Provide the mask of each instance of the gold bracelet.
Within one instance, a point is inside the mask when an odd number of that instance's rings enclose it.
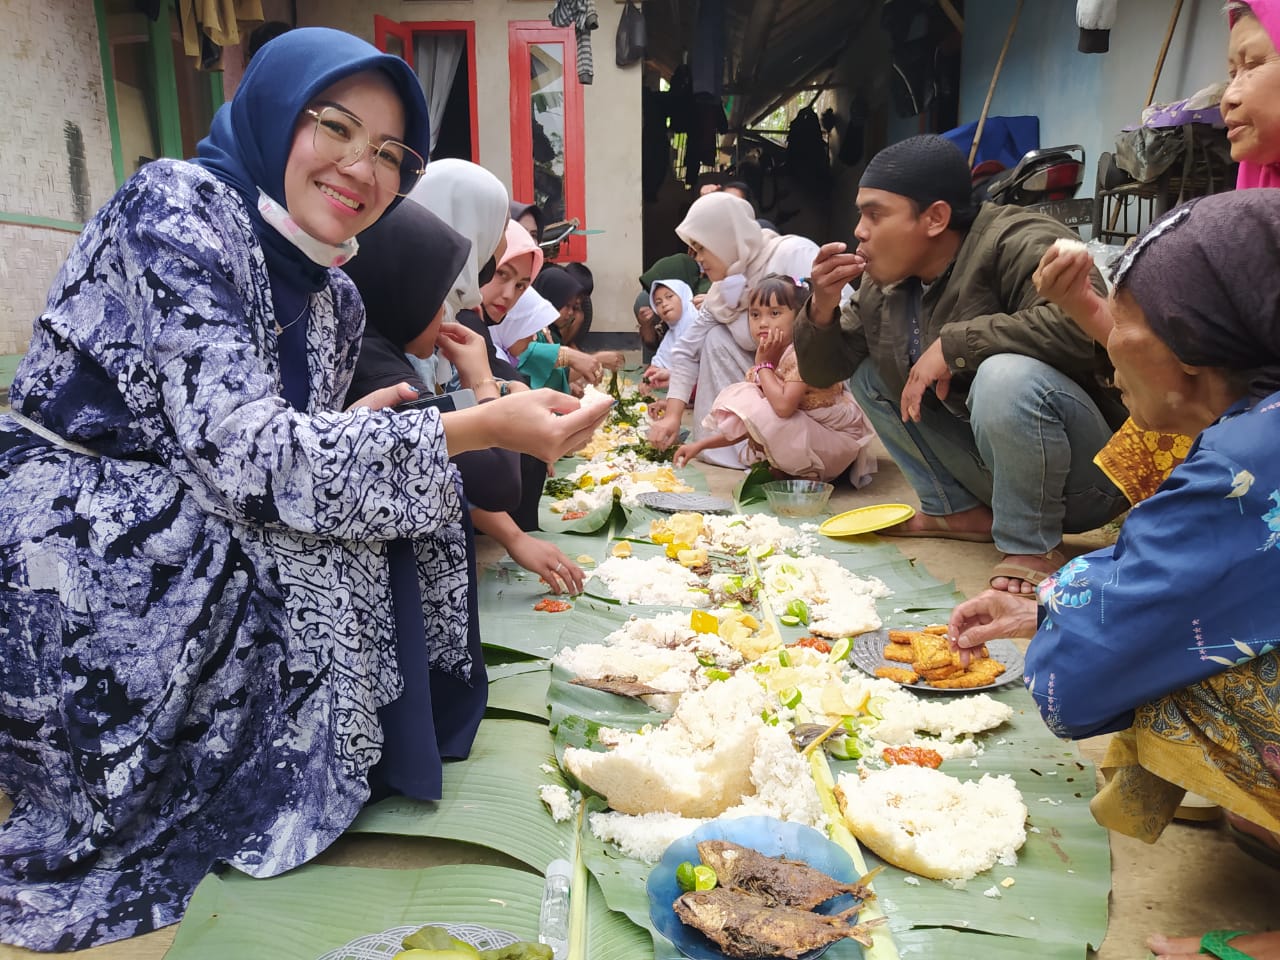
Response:
[[[555,363],[555,368],[563,368],[568,366],[569,364],[568,356],[564,347],[560,347],[558,351]]]

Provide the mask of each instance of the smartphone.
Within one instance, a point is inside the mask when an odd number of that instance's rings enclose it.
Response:
[[[436,408],[440,413],[449,412],[475,406],[477,402],[474,391],[470,389],[460,389],[460,390],[436,396],[422,397],[399,404],[395,409],[400,410],[409,410],[431,408]]]

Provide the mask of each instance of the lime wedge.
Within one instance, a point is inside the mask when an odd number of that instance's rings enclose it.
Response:
[[[718,878],[713,868],[706,865],[699,865],[693,868],[694,880],[694,889],[698,891],[703,891],[712,889],[716,887],[718,883]]]
[[[784,625],[789,626],[798,626],[802,621],[796,616],[788,614],[785,614],[779,617],[779,622]]]
[[[779,693],[779,701],[781,705],[789,709],[793,709],[799,705],[802,699],[802,693],[797,687],[787,687]]]
[[[791,659],[788,652],[785,648],[778,649],[778,660],[780,665],[784,667],[791,667]]]
[[[684,861],[678,865],[675,876],[679,887],[683,891],[690,891],[694,889],[696,881],[694,865],[689,861]]]
[[[785,613],[790,616],[794,617],[799,622],[807,625],[809,622],[809,609],[807,604],[803,599],[796,598],[788,602]]]
[[[843,737],[841,738],[829,738],[826,742],[828,752],[835,760],[853,760],[860,759],[862,755],[853,737]]]
[[[774,546],[766,544],[761,544],[750,547],[750,556],[754,559],[764,559],[771,555],[774,551]]]
[[[883,709],[886,702],[883,697],[872,697],[868,702],[866,707],[868,714],[878,720],[884,719]]]
[[[850,653],[852,644],[850,638],[845,637],[836,641],[833,645],[829,655],[830,662],[840,662],[846,660]]]

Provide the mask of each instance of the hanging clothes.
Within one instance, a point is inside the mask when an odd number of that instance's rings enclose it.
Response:
[[[198,67],[205,69],[216,66],[220,57],[209,58],[209,44],[220,48],[239,44],[241,40],[241,24],[260,23],[265,19],[260,0],[178,0],[178,11],[185,53],[196,60]]]
[[[550,22],[555,26],[561,27],[573,25],[575,29],[578,79],[581,84],[588,85],[593,82],[594,68],[590,32],[598,27],[598,17],[594,0],[558,0],[549,17]]]

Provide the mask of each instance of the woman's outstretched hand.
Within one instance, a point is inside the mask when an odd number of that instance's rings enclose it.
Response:
[[[996,638],[1033,637],[1037,628],[1037,601],[1033,595],[1013,594],[1006,591],[988,589],[977,596],[963,602],[954,609],[949,622],[948,639],[952,649],[958,651],[963,665],[967,667],[972,649]]]
[[[507,548],[512,558],[525,569],[538,574],[543,581],[547,583],[551,593],[556,594],[564,593],[575,595],[582,592],[585,576],[583,570],[555,545],[522,532]]]
[[[529,454],[543,461],[552,462],[585,446],[598,426],[602,424],[613,404],[612,400],[607,399],[585,404],[574,398],[554,390],[544,388],[498,399],[472,409],[485,416],[490,442],[482,444]],[[457,415],[446,415],[446,427],[448,431],[450,418]]]

